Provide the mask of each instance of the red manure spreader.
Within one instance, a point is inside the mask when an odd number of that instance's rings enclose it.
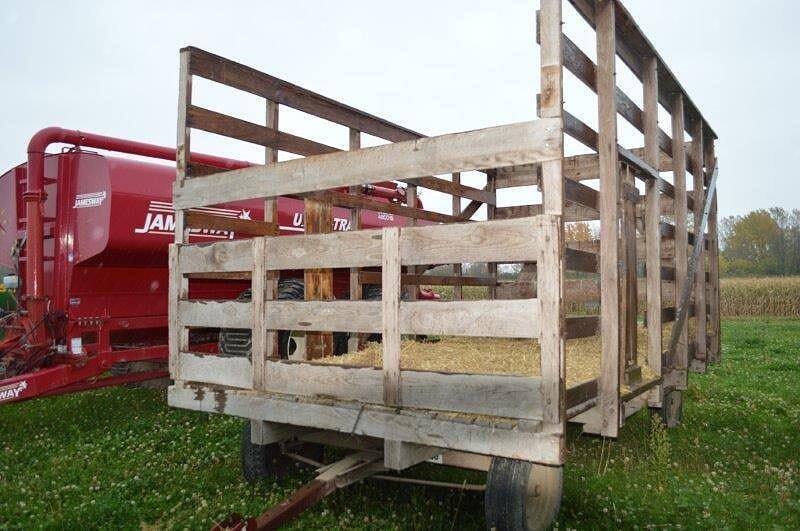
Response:
[[[168,248],[174,237],[174,216],[171,201],[175,164],[140,161],[141,157],[175,162],[175,149],[59,128],[46,128],[36,134],[29,143],[27,161],[0,176],[0,398],[0,403],[166,377],[167,350]],[[241,220],[263,220],[263,201],[251,200],[198,209],[196,214]],[[233,299],[241,296],[250,283],[208,280],[192,283],[193,296],[204,299]],[[303,233],[303,199],[279,198],[278,219],[281,234]],[[198,340],[208,349],[249,350],[249,335],[233,329],[211,332]],[[403,203],[406,190],[390,182],[363,187],[362,193],[374,201]],[[361,227],[375,227],[410,224],[408,218],[362,210]],[[224,169],[244,168],[250,163],[193,153],[192,163]],[[195,242],[237,238],[236,230],[193,229],[189,239]],[[302,272],[281,279],[285,298],[302,298]],[[337,298],[348,297],[349,273],[334,274],[334,293]],[[349,210],[334,209],[334,230],[350,229]],[[280,335],[284,353],[296,343],[290,332]],[[138,159],[101,154],[91,150],[138,155]],[[47,147],[58,144],[64,146],[59,153],[46,154]],[[434,295],[422,289],[419,297],[428,298]]]

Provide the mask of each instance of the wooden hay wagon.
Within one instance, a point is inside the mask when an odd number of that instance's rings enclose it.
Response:
[[[254,521],[272,527],[333,489],[384,470],[402,470],[424,461],[487,471],[486,523],[499,529],[541,528],[553,521],[560,501],[566,422],[580,422],[585,432],[614,438],[627,417],[644,408],[655,408],[670,427],[678,422],[688,374],[720,359],[714,132],[618,0],[541,0],[536,29],[541,51],[541,84],[537,120],[435,137],[420,134],[224,58],[193,48],[182,49],[178,131],[178,177],[174,188],[175,242],[170,251],[170,406],[238,416],[251,420],[243,436],[244,471],[252,478],[274,473],[284,454],[322,466],[294,443],[322,444],[354,449],[345,460],[320,468],[320,476],[288,503]],[[439,365],[405,348],[404,336],[446,340],[452,337],[493,338],[524,354],[502,372],[492,360],[459,372],[458,348]],[[222,173],[191,163],[190,131],[205,131],[265,147],[266,164]],[[266,125],[255,124],[192,104],[192,79],[203,78],[265,99]],[[350,150],[341,150],[279,130],[278,106],[290,107],[349,129]],[[232,356],[193,350],[192,329],[245,330],[251,344],[248,355]],[[597,94],[598,131],[564,109],[564,69]],[[196,208],[252,198],[265,198],[264,221],[236,221],[197,214]],[[194,298],[192,284],[208,279],[250,279],[251,297],[220,301]],[[562,32],[562,8],[575,9],[596,32],[597,56],[593,61]],[[304,234],[277,237],[276,197],[301,198],[304,205]],[[406,202],[379,202],[361,195],[364,185],[395,180],[407,184]],[[263,235],[208,244],[191,244],[190,229],[202,226]],[[591,350],[597,369],[577,381],[567,373],[574,341]],[[617,57],[641,80],[643,109],[616,86]],[[418,207],[418,187],[452,195],[452,213],[438,213]],[[282,298],[278,280],[282,272],[302,270],[303,297]],[[618,115],[642,133],[643,147],[628,150],[617,143]],[[564,227],[580,221],[599,224],[599,240],[566,241]],[[279,331],[301,332],[305,343],[289,359],[280,357]],[[452,300],[417,300],[419,285],[454,285]],[[364,211],[377,212],[398,222],[381,229],[359,230]],[[349,298],[333,299],[333,277],[344,272],[350,278]],[[349,231],[333,231],[332,207],[349,209]],[[498,264],[521,264],[521,272],[512,282],[498,282]],[[487,263],[488,276],[477,278],[460,274],[464,263]],[[348,333],[348,355],[333,357],[333,333]],[[502,207],[497,197],[517,186],[524,203]],[[358,357],[366,339],[380,337],[379,356]],[[568,314],[566,307],[593,301],[599,313]],[[591,152],[566,156],[565,137],[576,140]],[[486,186],[463,185],[461,174],[480,171]],[[463,300],[463,286],[484,286],[484,298]],[[670,135],[658,127],[659,106],[672,117]],[[386,140],[386,144],[361,149],[362,133]],[[453,264],[451,276],[433,276],[425,272],[441,264]],[[365,297],[364,285],[380,286],[379,297]],[[472,219],[482,205],[487,205],[485,221]],[[301,156],[278,162],[278,151]],[[693,191],[687,192],[686,173],[693,175]]]

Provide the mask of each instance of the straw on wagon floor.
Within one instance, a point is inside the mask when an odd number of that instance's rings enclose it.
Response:
[[[538,340],[533,339],[476,338],[448,336],[443,338],[432,338],[426,341],[404,339],[401,345],[400,367],[404,370],[430,371],[469,374],[493,374],[527,376],[540,376],[541,352]],[[598,378],[600,372],[600,337],[592,337],[573,339],[566,341],[566,366],[567,388]],[[366,367],[382,367],[382,344],[369,341],[361,351],[323,359],[320,363]],[[639,330],[638,357],[642,371],[642,384],[656,379],[657,375],[646,363],[647,329],[640,325]],[[620,391],[624,393],[631,390],[627,385],[620,385]],[[671,331],[671,325],[666,325],[663,333],[668,336]]]

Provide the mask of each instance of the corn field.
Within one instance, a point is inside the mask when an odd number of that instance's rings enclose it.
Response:
[[[721,306],[720,310],[723,317],[759,317],[763,316],[778,317],[793,317],[800,318],[800,277],[789,277],[731,278],[721,278]],[[486,297],[486,288],[480,287],[463,287],[464,299],[471,299]],[[443,298],[450,299],[453,295],[453,287],[436,287],[435,291],[440,293]],[[586,309],[572,303],[567,309],[567,313],[585,313]]]
[[[761,278],[727,278],[721,279],[721,314],[725,317],[752,317],[765,316],[788,317],[800,317],[800,277],[765,277]]]

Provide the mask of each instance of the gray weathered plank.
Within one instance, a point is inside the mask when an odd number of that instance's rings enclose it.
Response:
[[[540,420],[542,405],[538,378],[518,376],[441,373],[403,370],[401,374],[401,394],[404,406],[432,410],[468,413],[513,418]],[[329,397],[342,400],[352,400],[372,404],[383,404],[382,381],[383,377],[382,368],[368,367],[341,367],[335,365],[271,361],[268,368],[270,376],[266,390],[277,393],[313,397]]]
[[[180,352],[181,376],[182,380],[189,382],[198,382],[247,389],[253,389],[253,369],[251,361],[244,357],[227,357],[204,353]]]
[[[251,328],[253,324],[253,306],[252,302],[232,300],[219,301],[213,300],[183,300],[178,303],[179,321],[178,325],[184,327],[236,328]]]
[[[448,416],[417,411],[326,400],[297,400],[276,395],[243,391],[185,387],[176,384],[168,390],[168,402],[170,406],[214,413],[221,413],[248,418],[317,428],[464,451],[481,454],[521,459],[546,464],[559,465],[564,463],[563,437],[533,429],[529,430],[510,424],[485,424]]]
[[[400,303],[399,316],[400,333],[422,335],[447,335],[483,337],[538,338],[540,330],[539,317],[541,313],[539,301],[535,298],[505,301],[480,300],[476,301],[405,301]],[[290,301],[267,301],[266,306],[266,323],[269,328],[279,330],[290,329],[328,332],[347,331],[362,333],[378,333],[382,332],[380,316],[381,303],[377,301],[326,301],[312,302]]]
[[[660,224],[661,206],[660,202],[661,194],[656,180],[649,180],[645,183],[646,189],[645,218],[646,257],[647,276],[646,281],[647,305],[647,325],[648,333],[647,358],[649,366],[657,375],[661,375],[661,359],[663,354],[661,311],[662,303],[661,280],[661,235]],[[643,84],[645,144],[644,161],[653,167],[657,167],[659,162],[658,145],[658,63],[655,57],[645,58]]]
[[[558,124],[551,119],[533,121],[361,149],[286,161],[264,166],[256,166],[195,178],[175,187],[173,195],[176,210],[257,197],[269,197],[304,193],[395,179],[408,179],[445,173],[524,164],[557,158],[561,147],[561,137],[556,132]]]
[[[598,0],[596,12],[598,65],[597,78],[599,117],[598,149],[600,166],[600,184],[601,248],[600,257],[601,279],[601,339],[602,347],[598,410],[601,415],[600,434],[616,438],[620,422],[619,413],[619,375],[620,353],[619,330],[620,309],[619,305],[620,289],[618,266],[618,214],[617,205],[619,193],[615,70],[616,50],[614,0]]]
[[[401,279],[402,270],[401,263],[400,229],[396,227],[383,228],[382,292],[381,308],[382,312],[382,324],[383,382],[382,380],[383,401],[386,405],[395,406],[402,404],[400,361],[401,351],[401,332],[400,303],[402,290]]]
[[[246,271],[251,272],[253,268],[252,238],[243,240],[223,241],[205,244],[182,245],[180,251],[179,269],[182,274],[193,273],[217,273]]]

